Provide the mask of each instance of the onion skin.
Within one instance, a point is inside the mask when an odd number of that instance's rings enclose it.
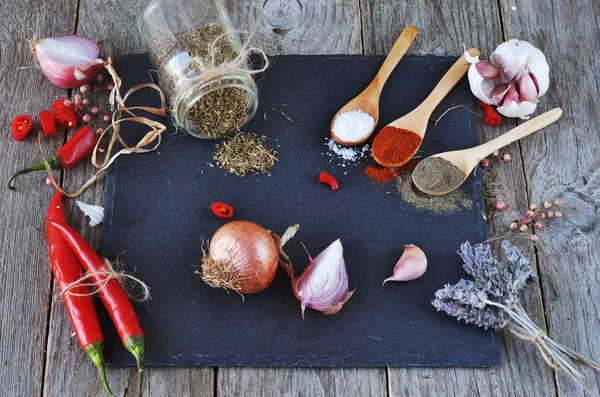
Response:
[[[265,290],[272,282],[277,272],[279,255],[277,248],[270,233],[258,224],[252,222],[239,220],[227,223],[216,232],[210,242],[209,255],[212,260],[228,260],[241,272],[239,286],[236,291],[242,294],[254,294]],[[247,263],[254,264],[253,266],[244,268]]]
[[[100,49],[97,43],[93,40],[87,37],[80,35],[69,35],[64,36],[35,40],[33,44],[38,61],[43,73],[49,80],[60,88],[71,89],[78,88],[92,80],[96,76],[97,72],[104,64],[103,60],[99,59]],[[67,53],[71,54],[71,60],[67,60],[65,57]]]

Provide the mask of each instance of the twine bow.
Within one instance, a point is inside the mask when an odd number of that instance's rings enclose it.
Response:
[[[117,280],[123,287],[130,299],[139,302],[147,301],[150,297],[150,289],[143,281],[123,271],[117,271],[111,262],[104,258],[106,268],[96,272],[88,272],[80,278],[68,284],[65,289],[61,292],[61,298],[66,294],[73,296],[92,296],[98,293],[105,288],[112,279]],[[134,295],[124,286],[128,280],[133,282],[141,287],[142,291],[141,295]],[[80,293],[72,291],[74,288],[84,287],[93,288],[94,290],[87,293]],[[99,280],[98,282],[87,282],[91,278],[95,278]]]

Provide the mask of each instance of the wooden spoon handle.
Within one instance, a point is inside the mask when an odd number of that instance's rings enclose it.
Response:
[[[495,151],[537,131],[553,123],[560,118],[563,112],[560,108],[555,108],[540,115],[526,122],[498,137],[486,143],[470,149],[469,156],[472,156],[478,159],[477,162],[486,157]]]
[[[371,88],[375,89],[380,93],[385,83],[392,72],[409,48],[419,31],[417,27],[408,24],[403,30],[393,46],[377,74],[371,84]]]
[[[461,79],[465,75],[469,68],[470,64],[466,59],[465,54],[464,53],[446,73],[423,103],[418,107],[421,112],[429,118],[429,117],[433,111],[442,100]],[[471,48],[467,51],[471,57],[477,57],[480,53],[477,49]]]

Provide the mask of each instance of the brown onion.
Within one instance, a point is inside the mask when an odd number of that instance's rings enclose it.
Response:
[[[241,294],[254,294],[265,290],[272,282],[276,274],[278,265],[278,251],[272,236],[268,231],[256,223],[245,221],[233,221],[222,226],[214,235],[210,242],[208,254],[204,255],[201,274],[204,281],[212,287],[232,289]]]

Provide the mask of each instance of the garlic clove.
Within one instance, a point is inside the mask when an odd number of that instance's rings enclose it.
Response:
[[[514,102],[518,103],[520,100],[519,94],[517,90],[516,85],[514,82],[510,82],[506,93],[502,102],[502,106],[507,106]]]
[[[508,105],[501,106],[496,109],[499,113],[507,117],[519,118],[524,119],[529,119],[535,110],[538,104],[528,101],[524,101],[519,103],[513,102]]]
[[[488,79],[496,77],[501,77],[502,73],[501,69],[497,66],[487,61],[481,61],[474,63],[475,67],[479,73],[484,79]]]
[[[492,99],[494,105],[499,105],[502,101],[509,88],[509,84],[502,84],[498,86],[491,92],[491,101]]]
[[[485,103],[492,105],[497,105],[492,98],[492,93],[496,87],[502,83],[502,77],[500,77],[485,79],[479,72],[477,68],[477,63],[472,63],[468,71],[468,78],[471,90],[474,95],[479,99]]]
[[[306,306],[327,314],[333,314],[338,312],[341,308],[350,298],[355,291],[348,291],[348,278],[345,263],[343,256],[343,247],[339,239],[331,244],[314,259],[309,257],[311,262],[300,276],[292,279],[292,287],[297,298],[301,303],[302,315],[303,319]]]
[[[383,285],[388,281],[409,281],[417,279],[424,274],[427,268],[427,259],[423,251],[419,247],[412,245],[406,245],[403,253],[396,265],[393,271],[393,275],[385,280],[384,280]]]
[[[520,100],[523,101],[537,102],[538,98],[538,89],[535,82],[530,73],[524,73],[521,77],[517,82]]]

